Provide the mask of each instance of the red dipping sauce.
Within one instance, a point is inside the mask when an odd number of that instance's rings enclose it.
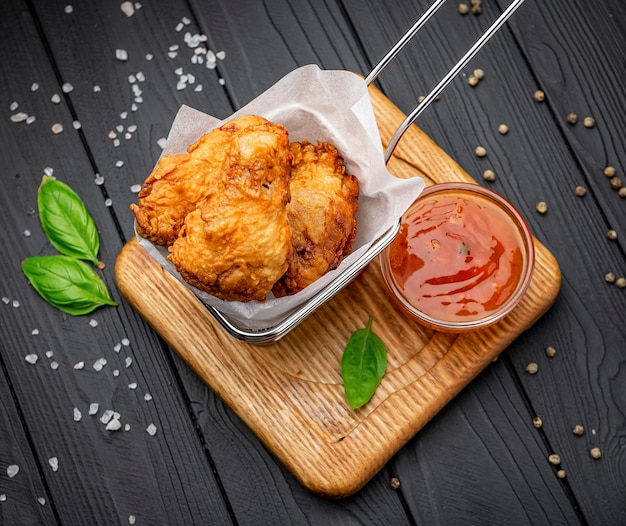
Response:
[[[534,264],[534,251],[532,237],[524,220],[511,204],[499,195],[476,184],[456,183],[444,183],[427,188],[402,218],[400,232],[381,256],[383,272],[387,284],[402,307],[417,320],[436,329],[459,332],[488,325],[503,317],[518,303],[529,284]]]

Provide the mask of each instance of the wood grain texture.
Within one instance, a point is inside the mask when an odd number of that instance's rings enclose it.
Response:
[[[547,249],[536,241],[536,268],[531,285],[523,301],[509,316],[491,328],[458,336],[430,331],[406,319],[396,308],[386,293],[378,264],[374,263],[348,287],[285,337],[267,348],[249,345],[233,339],[220,328],[200,302],[165,271],[133,240],[125,246],[116,262],[116,279],[123,294],[152,326],[243,420],[306,487],[317,493],[334,497],[348,496],[358,490],[422,427],[483,369],[522,331],[532,324],[554,302],[560,286],[559,267]],[[375,329],[390,350],[387,374],[370,403],[356,412],[345,405],[340,372],[341,353],[349,335],[363,324],[370,313],[376,321]],[[398,177],[423,176],[429,183],[470,179],[467,175],[418,129],[414,128],[406,135],[389,168]],[[389,137],[403,115],[374,88],[370,90],[382,137]]]

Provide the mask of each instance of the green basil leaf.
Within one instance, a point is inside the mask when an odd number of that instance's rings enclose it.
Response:
[[[385,374],[387,363],[387,353],[383,341],[371,330],[373,317],[369,317],[367,327],[355,331],[351,336],[344,350],[342,358],[342,374],[346,399],[352,410],[361,407],[370,400]]]
[[[78,194],[67,185],[48,176],[44,176],[40,185],[37,198],[41,224],[44,231],[54,247],[62,254],[84,260],[88,260],[97,265],[98,261],[97,256],[99,249],[100,241],[95,223]]]
[[[68,256],[57,255],[53,256],[36,256],[25,259],[22,263],[22,270],[36,291],[51,305],[71,315],[76,316],[86,314],[103,305],[117,306],[116,302],[111,299],[105,284],[92,267],[80,260]]]

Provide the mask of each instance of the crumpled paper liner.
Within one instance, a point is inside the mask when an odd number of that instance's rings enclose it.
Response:
[[[165,259],[168,254],[167,249],[153,244],[137,235],[140,244],[165,268],[187,286],[205,303],[220,311],[239,330],[268,329],[276,325],[320,291],[355,262],[384,233],[394,225],[422,191],[425,182],[419,177],[407,180],[394,177],[386,169],[380,138],[366,84],[362,78],[350,72],[321,70],[314,64],[293,71],[247,105],[223,121],[186,106],[181,107],[172,125],[163,154],[185,153],[188,147],[210,130],[240,116],[255,114],[286,126],[291,141],[325,141],[335,145],[345,161],[348,172],[358,177],[360,189],[356,238],[352,252],[337,269],[329,272],[297,294],[282,298],[275,298],[270,294],[265,302],[252,301],[247,303],[221,300],[188,285],[180,276],[173,265]]]

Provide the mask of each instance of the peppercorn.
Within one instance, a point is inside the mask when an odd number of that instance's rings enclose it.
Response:
[[[599,447],[595,447],[590,449],[590,453],[591,457],[595,459],[599,459],[601,456],[601,451]]]
[[[616,277],[614,273],[610,272],[605,275],[605,280],[609,283],[613,283],[616,281]]]
[[[570,112],[567,116],[566,118],[568,123],[572,125],[576,124],[577,122],[577,115],[574,113]]]
[[[500,124],[498,128],[499,133],[503,135],[507,134],[509,130],[509,127],[505,124]]]
[[[626,278],[622,277],[621,277],[617,279],[615,283],[617,287],[621,289],[626,287]]]
[[[556,454],[550,454],[548,458],[549,462],[553,465],[559,465],[561,462],[560,456]]]
[[[464,3],[460,3],[458,6],[458,12],[463,15],[469,13],[469,9],[468,5]]]
[[[539,417],[537,416],[533,418],[533,424],[535,428],[541,428],[542,426],[542,419]]]
[[[537,203],[536,208],[537,211],[541,214],[545,214],[547,211],[547,205],[545,202],[541,201],[542,202]]]
[[[578,424],[577,424],[573,427],[572,432],[573,434],[577,436],[582,436],[584,433],[584,428],[582,425]]]
[[[475,69],[474,68],[473,74],[478,80],[482,80],[484,78],[485,74],[483,70],[479,68]]]
[[[588,128],[591,128],[595,126],[595,119],[592,117],[585,117],[583,120],[583,125]]]
[[[555,356],[556,354],[556,350],[554,347],[550,346],[548,346],[547,348],[546,346],[545,353],[546,355],[551,358]]]
[[[610,181],[610,184],[613,189],[620,189],[622,186],[622,182],[620,178],[618,177],[612,177]]]
[[[488,169],[483,172],[483,178],[487,181],[491,182],[495,180],[495,174],[492,170]]]
[[[479,157],[485,157],[487,154],[487,150],[483,147],[482,146],[478,146],[475,150],[475,154]]]
[[[581,186],[577,186],[575,190],[576,195],[580,197],[584,196],[586,194],[586,190],[585,188]]]
[[[545,99],[545,94],[543,91],[539,90],[538,90],[534,93],[534,97],[535,101],[540,102],[544,101]]]
[[[605,167],[603,172],[605,176],[610,177],[608,178],[612,177],[616,175],[616,169],[612,166],[609,166]]]
[[[622,198],[626,198],[626,187],[623,187],[618,190],[618,195]]]
[[[396,477],[392,477],[390,481],[390,485],[392,489],[398,489],[400,486],[400,482],[398,478]]]
[[[525,369],[527,373],[533,375],[537,373],[538,371],[538,366],[536,363],[532,362],[526,366],[526,369]]]
[[[477,85],[479,81],[479,80],[475,75],[471,74],[468,78],[468,84],[473,87]]]
[[[559,469],[557,472],[557,477],[561,479],[565,478],[566,476],[566,471],[562,469]]]
[[[608,231],[607,234],[608,239],[612,240],[616,240],[617,238],[617,232],[614,230],[612,229]]]

